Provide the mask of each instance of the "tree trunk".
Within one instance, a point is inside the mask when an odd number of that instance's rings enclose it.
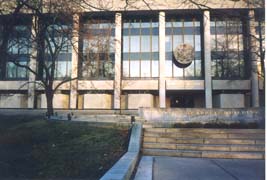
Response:
[[[46,92],[47,107],[47,115],[49,119],[54,113],[53,104],[53,99],[54,95],[52,91],[53,90],[48,90],[48,92]]]

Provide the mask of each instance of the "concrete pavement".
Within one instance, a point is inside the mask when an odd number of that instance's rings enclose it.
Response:
[[[135,180],[139,180],[144,179],[149,180],[199,180],[265,180],[265,167],[264,160],[223,159],[212,159],[194,158],[190,158],[168,157],[158,156],[152,157],[153,160],[148,161],[149,157],[143,156],[139,165]],[[152,172],[153,176],[151,176],[147,179],[148,175],[147,176],[148,172]],[[147,162],[142,164],[142,160]],[[149,161],[152,165],[147,165]],[[143,167],[139,167],[143,165]]]

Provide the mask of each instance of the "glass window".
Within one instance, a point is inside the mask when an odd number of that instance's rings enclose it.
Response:
[[[171,60],[167,60],[166,58],[165,63],[165,67],[166,77],[172,77],[172,61]]]
[[[150,52],[150,48],[151,50],[150,45],[150,36],[142,36],[141,41],[141,52]]]
[[[130,77],[139,77],[140,76],[139,72],[140,74],[140,61],[138,60],[131,60],[130,63]]]
[[[8,40],[7,48],[8,54],[7,58],[6,71],[6,78],[11,79],[25,79],[29,76],[28,75],[26,68],[20,67],[14,64],[17,63],[21,65],[27,65],[30,59],[31,41],[30,37],[31,35],[31,26],[29,25],[15,25]]]
[[[49,41],[45,41],[45,46],[46,61],[50,61],[53,59],[52,58],[56,58],[55,67],[55,71],[54,78],[56,79],[60,79],[70,77],[71,73],[71,55],[72,49],[70,33],[72,28],[68,25],[60,24],[51,24],[48,28],[47,34],[46,35]],[[58,51],[59,51],[58,55],[53,55],[54,57],[50,54],[56,54],[54,53]],[[49,69],[51,73],[51,66],[47,66]],[[49,46],[52,46],[52,52],[49,47]],[[44,75],[45,77],[45,71],[43,68]]]
[[[140,52],[140,36],[131,36],[130,39],[130,44],[131,52]]]
[[[150,60],[142,60],[141,63],[141,77],[151,77],[150,70],[150,66],[151,68],[150,64]]]
[[[153,60],[152,63],[152,77],[158,77],[159,73],[159,69],[158,62],[159,64],[158,60]]]
[[[81,59],[82,63],[81,62],[82,67],[80,69],[80,75],[82,78],[95,79],[114,79],[114,73],[115,49],[114,45],[115,41],[114,35],[114,22],[110,20],[98,19],[92,20],[84,20],[82,29],[83,45],[82,43],[83,55]],[[127,31],[123,37],[123,51],[128,51],[130,47],[129,44],[130,40],[128,34],[130,33],[129,28],[132,24],[127,23],[122,25]],[[129,59],[129,54],[123,54],[123,58],[125,61]]]
[[[123,29],[123,39],[124,39],[123,43],[123,61],[127,59],[125,55],[129,53],[128,59],[129,63],[123,63],[123,77],[128,77],[127,73],[128,71],[131,77],[139,78],[152,77],[158,77],[158,37],[158,22],[154,22],[153,19],[130,19],[125,21],[123,27],[127,27],[126,24],[130,22],[130,28],[129,26],[128,34],[124,33],[127,29]],[[130,38],[130,41],[126,40],[126,38]],[[157,68],[155,70],[152,68]]]
[[[244,77],[244,73],[243,69],[242,64],[244,64],[243,54],[243,50],[242,23],[240,19],[234,18],[230,18],[232,19],[227,18],[223,19],[213,18],[211,25],[211,33],[213,34],[211,40],[212,57],[212,61],[214,61],[212,68],[214,78],[225,79],[239,79]]]
[[[201,54],[201,50],[200,21],[192,18],[192,20],[186,20],[182,18],[180,19],[171,18],[167,19],[165,32],[167,35],[165,39],[166,63],[166,70],[165,72],[167,77],[184,78],[194,79],[195,78],[202,78]],[[192,46],[195,50],[195,56],[192,63],[187,67],[182,67],[178,66],[173,62],[174,60],[173,52],[178,46],[183,44],[187,44]],[[194,61],[198,61],[197,63]]]
[[[158,52],[159,51],[158,47],[159,49],[159,45],[158,42],[159,44],[159,40],[158,36],[152,36],[152,52]]]
[[[129,61],[123,61],[123,77],[129,77]]]

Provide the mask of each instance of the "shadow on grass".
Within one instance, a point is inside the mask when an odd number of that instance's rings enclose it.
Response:
[[[53,178],[88,179],[98,179],[123,155],[127,148],[128,134],[129,132],[127,128],[123,129],[98,127],[92,127],[88,122],[74,122],[68,121],[54,122],[45,120],[40,117],[27,117],[5,116],[0,116],[0,179],[5,178],[40,178],[49,179]]]

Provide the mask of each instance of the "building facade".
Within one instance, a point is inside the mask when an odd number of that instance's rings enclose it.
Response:
[[[138,8],[121,9],[115,6],[108,12],[85,12],[73,15],[74,23],[73,33],[77,33],[65,47],[60,50],[56,66],[56,74],[57,80],[55,84],[60,82],[61,77],[69,76],[79,78],[61,86],[54,96],[54,107],[66,109],[136,109],[140,107],[157,107],[161,108],[178,107],[183,108],[187,107],[210,108],[236,108],[264,106],[264,80],[260,77],[262,57],[264,60],[264,38],[265,24],[263,8],[240,3],[228,0],[230,1],[204,5],[211,8],[201,8],[194,6],[179,6],[172,1],[168,4],[154,3],[145,8],[141,3]],[[10,62],[2,63],[0,86],[0,108],[46,108],[45,92],[35,84],[26,83],[36,79],[34,75]],[[36,66],[36,61],[28,54],[37,53],[32,50],[23,46],[29,35],[26,30],[31,28],[32,16],[17,26],[17,34],[7,44],[9,53],[18,56],[20,62],[29,63]],[[179,65],[179,57],[183,57],[183,48],[177,58],[174,54],[181,45],[191,47],[190,62],[185,66]],[[12,45],[13,41],[20,42],[20,47]]]

